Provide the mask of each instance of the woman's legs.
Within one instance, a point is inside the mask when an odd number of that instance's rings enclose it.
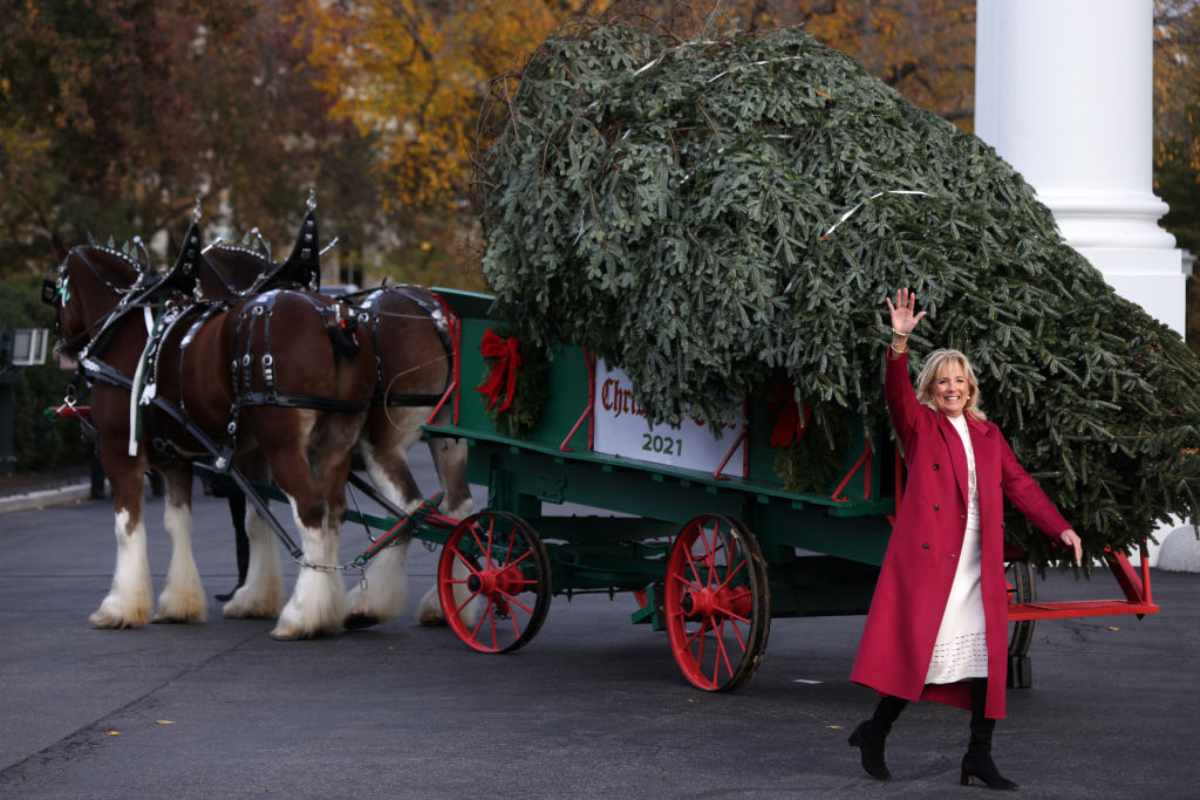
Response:
[[[961,784],[968,785],[972,776],[978,777],[991,789],[1016,789],[1018,785],[1000,774],[991,757],[991,743],[996,721],[985,717],[987,686],[987,678],[975,678],[970,680],[972,711],[969,746],[961,767]]]
[[[893,696],[883,695],[872,717],[859,725],[849,739],[850,745],[859,747],[861,751],[861,763],[866,773],[879,780],[888,780],[892,777],[885,760],[885,740],[893,724],[907,705],[908,701]]]

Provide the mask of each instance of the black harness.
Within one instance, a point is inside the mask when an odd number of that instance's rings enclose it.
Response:
[[[223,442],[219,443],[190,419],[182,396],[178,404],[157,395],[156,387],[162,346],[172,331],[189,319],[193,320],[179,344],[178,359],[181,378],[187,351],[200,330],[218,314],[233,307],[225,302],[177,304],[184,298],[173,296],[160,305],[150,303],[149,292],[128,295],[108,316],[80,354],[78,370],[67,391],[72,402],[81,383],[106,385],[130,392],[131,400],[165,413],[215,459],[214,468],[222,472],[228,470],[236,444],[237,422],[241,408],[266,405],[341,413],[365,413],[371,401],[355,402],[304,394],[281,392],[278,388],[278,376],[272,351],[271,321],[280,290],[274,290],[245,303],[238,313],[234,338],[234,352],[240,355],[231,362],[233,400]],[[145,308],[157,308],[164,315],[149,336],[143,355],[143,372],[146,377],[141,387],[102,358],[118,326],[134,312],[145,313]],[[299,291],[293,295],[305,299],[322,318],[336,348],[356,351],[356,326],[369,320],[368,311],[355,313],[342,304],[322,305],[317,299]],[[165,438],[151,437],[156,450],[167,456],[189,460],[193,457]],[[259,358],[255,359],[255,331],[261,331]],[[260,380],[255,381],[256,363]],[[132,396],[139,389],[139,399]]]
[[[241,356],[231,362],[234,394],[234,418],[241,407],[266,405],[293,408],[306,408],[339,413],[361,413],[369,408],[370,402],[352,402],[302,394],[282,393],[277,389],[278,377],[271,349],[271,325],[275,304],[281,290],[272,290],[246,303],[239,312],[235,330],[235,353],[241,350]],[[342,337],[342,341],[334,340],[334,348],[357,351],[355,329],[358,323],[368,321],[368,312],[361,312],[356,316],[350,308],[340,303],[325,306],[308,293],[296,292],[294,296],[303,298],[322,318],[331,337]],[[257,329],[262,331],[262,356],[255,360],[253,332]],[[256,362],[260,368],[261,388],[254,388],[254,370]]]
[[[372,404],[393,407],[431,407],[439,403],[452,382],[454,371],[454,350],[444,322],[444,313],[439,303],[419,288],[405,285],[394,285],[372,290],[358,306],[369,314],[370,330],[376,354],[377,379]],[[438,393],[391,393],[384,379],[379,338],[379,328],[382,317],[387,316],[388,312],[380,311],[378,307],[386,291],[396,293],[415,304],[427,315],[434,326],[444,350],[447,364],[446,382]]]

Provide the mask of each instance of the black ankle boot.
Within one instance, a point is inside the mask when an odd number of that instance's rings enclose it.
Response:
[[[1004,790],[1014,790],[1018,788],[1017,784],[1000,774],[991,757],[991,747],[992,735],[996,720],[986,719],[977,720],[973,719],[971,723],[971,737],[967,753],[964,755],[961,766],[961,785],[970,785],[972,777],[978,777],[989,789]]]
[[[878,780],[887,781],[892,777],[885,760],[885,740],[893,724],[908,702],[897,697],[885,696],[881,700],[872,718],[860,723],[849,738],[849,746],[860,748],[862,768],[872,777]]]
[[[878,780],[887,781],[892,777],[885,760],[885,741],[888,731],[873,719],[869,719],[859,724],[849,739],[850,746],[859,747],[861,751],[861,763],[864,770],[872,777]]]

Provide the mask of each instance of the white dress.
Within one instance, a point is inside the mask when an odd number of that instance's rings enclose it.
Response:
[[[961,438],[966,454],[968,470],[968,505],[967,520],[956,571],[936,640],[926,680],[926,684],[948,684],[971,678],[987,677],[986,627],[980,586],[981,556],[980,522],[975,462],[965,415],[949,418]]]

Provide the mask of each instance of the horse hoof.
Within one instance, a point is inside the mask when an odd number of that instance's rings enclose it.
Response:
[[[155,624],[182,624],[201,623],[205,622],[205,616],[201,613],[176,613],[160,610],[154,614],[151,621]]]
[[[302,638],[300,633],[290,629],[284,630],[277,627],[269,632],[269,637],[278,641],[293,641]]]
[[[368,628],[379,624],[383,621],[375,615],[363,612],[352,612],[344,620],[344,627],[348,630],[358,630]]]
[[[338,631],[312,630],[308,631],[295,627],[286,627],[278,626],[269,632],[270,637],[278,641],[294,641],[319,638],[324,636],[333,635]]]
[[[122,629],[142,627],[147,621],[144,617],[130,616],[120,614],[101,608],[89,616],[89,623],[99,629]]]

